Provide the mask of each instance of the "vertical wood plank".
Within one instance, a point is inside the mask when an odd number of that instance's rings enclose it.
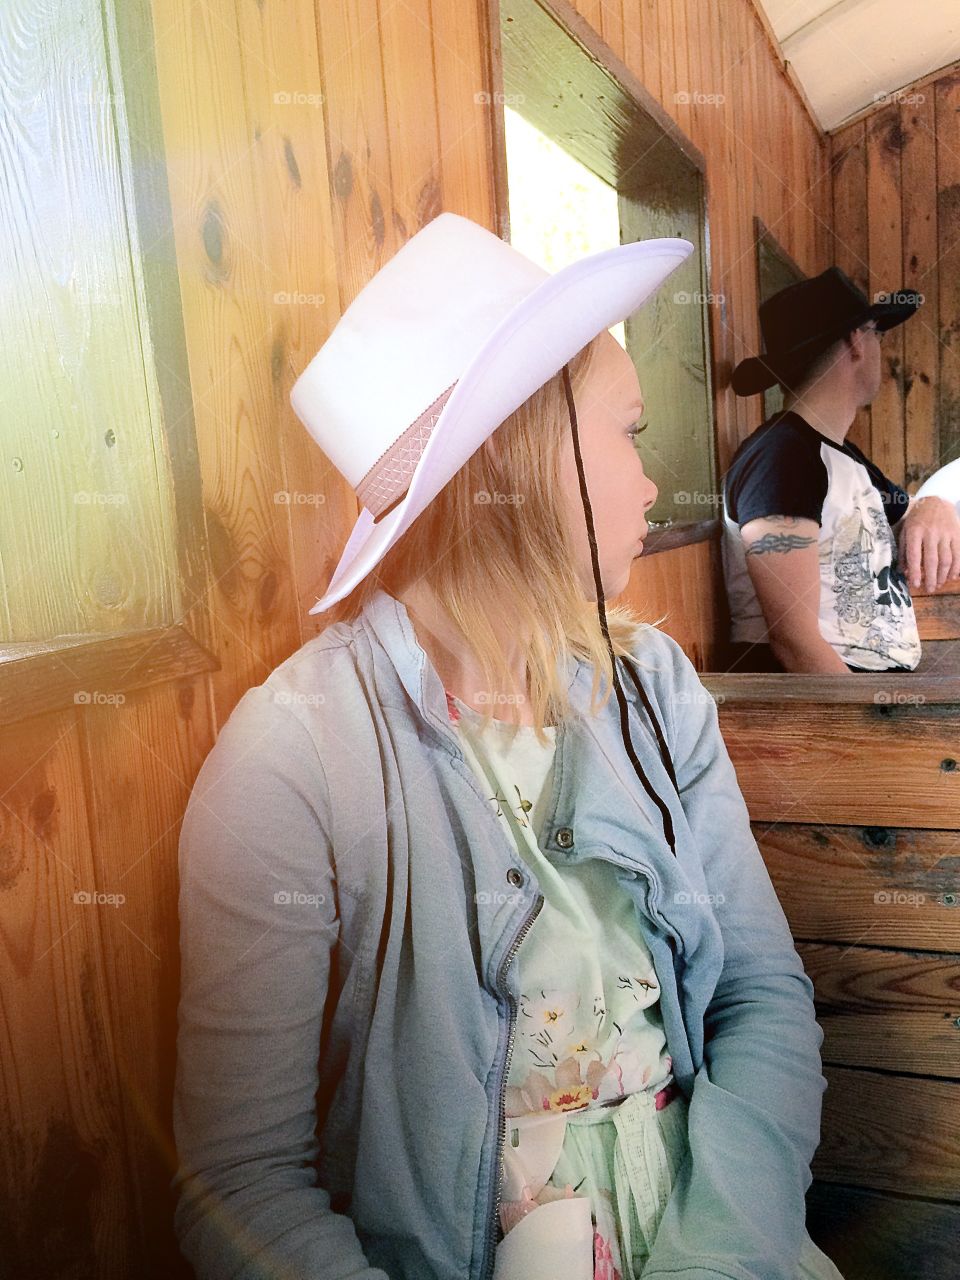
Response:
[[[867,151],[865,122],[859,121],[833,136],[832,169],[833,216],[833,260],[851,279],[860,288],[869,295],[870,283],[869,252],[867,229]],[[860,409],[846,437],[871,457],[872,451],[869,409]]]
[[[644,0],[624,0],[623,15],[624,37],[624,62],[643,84],[649,89],[646,76],[643,20]]]
[[[439,118],[439,157],[444,209],[471,218],[492,230],[496,229],[493,182],[493,113],[497,109],[491,98],[495,89],[489,57],[485,49],[486,27],[481,27],[482,6],[475,6],[472,23],[467,18],[461,0],[431,0],[434,61]]]
[[[324,87],[324,120],[333,197],[332,206],[340,306],[344,311],[362,287],[401,246],[405,239],[390,216],[391,192],[390,157],[377,0],[352,0],[348,3],[323,6],[318,28],[321,80]]]
[[[660,15],[659,0],[638,0],[643,51],[643,82],[654,97],[663,104],[662,68],[664,55],[660,32]]]
[[[688,78],[696,94],[708,95],[712,92],[707,82],[710,78],[709,69],[704,60],[706,52],[702,44],[701,31],[704,18],[703,11],[693,7],[685,0],[680,0],[684,7],[684,22],[686,34],[686,57]],[[699,146],[704,130],[704,117],[715,112],[716,106],[707,103],[701,98],[695,98],[691,108],[689,124],[689,136]]]
[[[691,123],[695,111],[693,100],[700,88],[694,83],[690,72],[685,7],[684,0],[668,0],[672,33],[671,42],[673,58],[676,105],[674,115],[684,132],[689,135],[691,131]]]
[[[731,286],[736,302],[736,312],[733,317],[734,333],[734,362],[759,351],[759,343],[755,273],[753,269],[752,186],[751,180],[752,164],[746,130],[744,95],[737,90],[742,80],[745,54],[744,9],[739,6],[723,24],[726,63],[732,110],[727,121],[732,148],[730,173],[737,173],[737,181],[730,197],[735,213]],[[741,442],[758,424],[762,415],[761,397],[738,397],[736,401],[736,440]]]
[[[718,482],[722,480],[736,446],[736,399],[730,383],[734,359],[734,346],[731,319],[733,303],[729,265],[732,260],[733,214],[727,194],[730,174],[726,161],[732,135],[727,124],[732,107],[721,49],[721,18],[715,6],[707,6],[703,11],[706,30],[704,41],[709,54],[709,91],[723,97],[719,107],[703,116],[703,144],[707,161],[707,194],[710,240],[711,278],[710,289],[717,299],[709,310],[715,374],[713,384],[717,434]]]
[[[158,1277],[189,1273],[173,1235],[172,1216],[175,1198],[170,1186],[177,1160],[171,1124],[175,1072],[179,970],[178,933],[178,841],[181,819],[199,766],[214,742],[213,727],[202,680],[184,680],[128,695],[123,704],[86,707],[81,724],[82,755],[88,799],[95,883],[124,896],[120,908],[96,911],[104,950],[105,1024],[109,1031],[121,1092],[125,1139],[145,1239],[138,1274],[150,1267]]]
[[[214,583],[211,599],[217,652],[224,665],[210,677],[221,724],[245,689],[258,682],[297,646],[300,634],[290,560],[289,527],[273,497],[285,485],[271,389],[272,324],[265,292],[264,247],[252,156],[256,146],[243,107],[244,87],[234,0],[214,0],[200,8],[181,0],[153,0],[157,66],[188,354]]]
[[[604,40],[622,61],[624,55],[624,23],[623,0],[601,0],[600,10],[601,34]]]
[[[935,111],[937,144],[938,296],[940,347],[937,391],[940,459],[944,463],[960,457],[960,71],[937,80],[935,92]]]
[[[938,295],[935,102],[933,93],[924,93],[919,102],[900,104],[902,144],[902,189],[903,285],[924,294],[924,304],[904,325],[904,374],[903,378],[906,480],[911,493],[939,464],[939,434],[936,410],[936,382],[938,359]]]
[[[0,1021],[0,1094],[5,1140],[0,1146],[4,1209],[4,1267],[11,1276],[36,1276],[40,1255],[44,1274],[120,1277],[139,1273],[146,1254],[140,1167],[130,1158],[113,1028],[117,1015],[104,969],[112,930],[123,909],[117,870],[97,866],[90,843],[88,801],[78,731],[78,710],[23,721],[0,745],[0,848],[3,852],[0,880],[0,943],[4,955],[3,1017]]]
[[[439,164],[440,153],[433,51],[433,36],[430,18],[430,0],[405,0],[399,5],[388,0],[380,5],[380,34],[383,65],[392,198],[391,211],[400,239],[405,241],[437,215],[444,206]]]
[[[291,409],[289,395],[293,382],[322,344],[338,319],[340,306],[323,108],[324,94],[313,13],[305,7],[291,9],[279,0],[238,0],[238,34],[249,136],[256,141],[252,154],[252,180],[262,229],[264,294],[271,330],[269,353],[271,412],[279,443],[283,481],[271,495],[278,525],[288,538],[295,585],[298,638],[301,642],[324,628],[324,620],[307,612],[324,592],[358,508],[353,491],[314,442]]]
[[[602,5],[602,0],[574,0],[575,7],[581,15],[593,28],[598,34],[602,34],[602,19],[601,15]]]
[[[866,130],[868,235],[870,287],[867,292],[872,302],[880,291],[893,292],[901,287],[903,276],[900,155],[901,147],[900,115],[898,106],[894,103],[870,117]],[[882,375],[879,391],[870,405],[872,460],[894,481],[901,485],[905,478],[904,431],[902,385],[903,363],[903,326],[897,326],[884,335],[881,352]]]
[[[679,119],[676,95],[681,86],[678,85],[674,46],[672,0],[657,0],[658,55],[660,79],[660,100],[663,107],[674,120]]]

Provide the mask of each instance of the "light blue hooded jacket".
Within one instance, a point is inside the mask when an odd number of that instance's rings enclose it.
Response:
[[[499,1231],[496,1213],[506,1067],[518,996],[513,955],[542,902],[537,883],[499,823],[460,749],[439,677],[419,644],[404,605],[381,590],[356,621],[327,627],[240,699],[200,771],[185,814],[180,841],[181,992],[174,1121],[178,1152],[176,1233],[200,1280],[490,1280]],[[537,837],[546,855],[561,865],[599,857],[615,865],[655,964],[662,1017],[677,1082],[688,1101],[689,1149],[664,1212],[644,1280],[795,1280],[824,1087],[811,986],[757,847],[712,700],[678,644],[651,625],[638,627],[633,653],[668,742],[680,790],[674,792],[636,690],[623,681],[636,753],[674,818],[677,857],[665,845],[660,815],[640,785],[625,753],[614,696],[597,718],[588,714],[592,670],[581,661],[566,670],[577,719],[558,729],[553,788]]]

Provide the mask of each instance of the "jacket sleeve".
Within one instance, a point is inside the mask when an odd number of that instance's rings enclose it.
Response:
[[[315,1159],[321,1025],[328,987],[331,951],[339,933],[330,842],[329,797],[315,745],[297,717],[266,684],[249,690],[234,709],[197,777],[184,817],[179,845],[181,983],[173,1118],[178,1164],[171,1186],[179,1192],[173,1223],[181,1250],[203,1280],[390,1280],[367,1263],[351,1218],[331,1211],[329,1194],[318,1184]]]
[[[787,922],[752,833],[747,808],[718,725],[717,707],[679,645],[664,635],[669,652],[661,701],[673,726],[674,759],[682,805],[700,854],[724,948],[723,969],[704,1018],[704,1061],[696,1073],[688,1110],[689,1149],[665,1210],[644,1278],[668,1276],[689,1280],[794,1280],[805,1232],[805,1193],[811,1182],[810,1163],[819,1143],[822,1094],[828,1084],[821,1071],[822,1029],[815,1019],[813,986],[796,951]]]

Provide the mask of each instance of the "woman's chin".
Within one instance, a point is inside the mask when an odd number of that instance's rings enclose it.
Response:
[[[604,603],[614,601],[627,589],[631,578],[633,561],[638,557],[640,552],[636,552],[632,560],[628,561],[618,575],[613,575],[601,568],[602,581],[604,585]],[[596,605],[597,595],[595,583],[591,582],[590,587],[584,593],[584,599]],[[612,587],[607,585],[613,583]]]

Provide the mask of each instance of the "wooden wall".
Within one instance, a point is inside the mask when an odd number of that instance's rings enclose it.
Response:
[[[870,407],[861,411],[850,436],[893,479],[913,492],[934,469],[960,455],[960,65],[947,70],[917,82],[830,135],[833,194],[833,258],[869,296],[903,287],[920,290],[926,300],[917,314],[884,338],[881,391]]]
[[[359,288],[432,214],[448,209],[495,226],[491,117],[476,95],[493,89],[485,0],[322,0],[151,0],[152,36],[140,56],[157,70],[168,186],[188,363],[175,371],[192,398],[207,537],[210,596],[185,603],[204,612],[206,641],[220,666],[206,675],[158,682],[110,708],[78,706],[31,718],[5,734],[0,755],[2,942],[5,957],[2,1100],[11,1138],[1,1159],[5,1259],[16,1275],[114,1278],[183,1276],[171,1232],[168,1184],[175,1164],[170,1125],[177,985],[177,845],[180,819],[199,767],[240,695],[324,625],[305,613],[326,584],[357,508],[351,493],[310,441],[289,407],[289,387]],[[711,309],[720,464],[759,419],[759,401],[738,402],[726,386],[731,363],[756,349],[756,289],[752,233],[757,213],[806,271],[828,264],[830,197],[825,148],[749,0],[707,6],[696,0],[580,0],[582,13],[706,155],[714,293],[723,296]],[[639,561],[632,594],[703,663],[716,628],[719,580],[714,544],[705,541]],[[124,909],[70,911],[77,887],[125,893]]]

